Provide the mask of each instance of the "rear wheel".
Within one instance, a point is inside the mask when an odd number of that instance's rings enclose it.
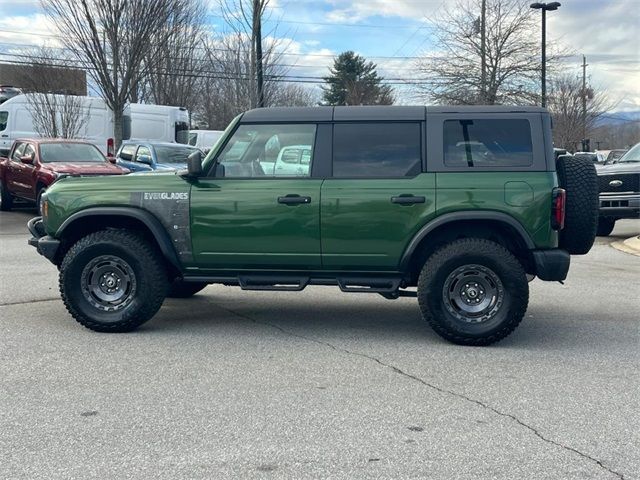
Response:
[[[612,232],[615,227],[616,219],[608,217],[600,217],[598,221],[597,232],[597,236],[609,236]]]
[[[172,298],[187,298],[191,297],[205,288],[209,284],[201,282],[186,282],[179,279],[175,279],[171,284],[168,291],[167,297]]]
[[[85,327],[99,332],[123,332],[132,331],[153,317],[163,303],[168,287],[167,272],[152,245],[134,233],[118,230],[104,230],[86,236],[73,245],[66,254],[60,268],[59,285],[63,301],[70,314]]]
[[[0,182],[0,211],[11,211],[13,204],[13,198],[7,189],[5,184],[2,182]]]
[[[483,239],[461,239],[448,244],[429,257],[423,268],[418,281],[418,298],[423,317],[440,336],[454,343],[465,345],[488,345],[507,337],[521,322],[528,305],[528,284],[525,271],[513,254],[499,244]]]

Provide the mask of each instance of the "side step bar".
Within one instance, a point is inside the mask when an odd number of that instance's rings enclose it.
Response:
[[[193,282],[220,283],[225,285],[238,286],[244,290],[273,291],[301,291],[309,285],[323,285],[327,286],[336,285],[344,292],[359,293],[377,293],[388,299],[396,299],[402,296],[416,296],[415,291],[399,289],[403,286],[401,277],[352,277],[348,276],[336,277],[312,277],[304,275],[275,275],[247,274],[235,276],[185,276],[183,280]]]

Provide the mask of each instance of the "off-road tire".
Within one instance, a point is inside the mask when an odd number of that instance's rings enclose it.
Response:
[[[615,227],[616,219],[609,217],[599,217],[597,228],[597,236],[609,236],[612,232]]]
[[[59,278],[59,288],[65,306],[74,319],[87,328],[101,332],[128,332],[134,330],[154,316],[161,306],[169,286],[167,271],[156,248],[136,233],[123,230],[102,230],[83,237],[68,250],[61,264]],[[91,304],[87,297],[91,296],[82,289],[86,286],[83,274],[93,261],[104,256],[124,262],[128,267],[135,282],[135,289],[132,289],[128,304],[116,311],[105,311]]]
[[[451,342],[462,345],[483,346],[497,342],[511,334],[521,321],[526,311],[528,304],[529,289],[526,274],[520,262],[509,250],[494,242],[483,239],[468,238],[454,241],[439,249],[428,258],[423,267],[418,280],[418,300],[423,317],[438,335]],[[493,317],[477,323],[471,323],[458,319],[448,310],[446,296],[449,292],[444,286],[454,273],[469,266],[478,266],[488,269],[499,279],[502,289],[501,299]]]
[[[0,181],[0,211],[11,211],[13,204],[13,197],[8,191],[5,184]]]
[[[574,255],[582,255],[588,253],[595,241],[598,218],[599,203],[598,198],[598,184],[596,170],[592,162],[575,158],[571,156],[560,156],[556,163],[558,177],[560,186],[566,190],[566,207],[565,224],[559,235],[559,247]]]
[[[180,279],[176,279],[170,284],[168,292],[166,296],[170,298],[189,298],[204,289],[209,284],[202,282],[186,282]]]

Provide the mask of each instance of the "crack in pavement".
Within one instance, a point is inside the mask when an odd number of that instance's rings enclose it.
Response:
[[[0,307],[12,306],[23,305],[34,303],[48,302],[58,300],[60,300],[60,297],[53,297],[55,298],[39,299],[35,300],[23,301],[4,303],[0,304]]]
[[[598,465],[599,467],[622,480],[626,480],[624,474],[620,473],[605,465],[602,461],[574,448],[553,440],[546,437],[535,428],[521,420],[513,414],[503,412],[488,404],[463,394],[434,385],[419,377],[410,373],[404,371],[396,366],[386,363],[379,359],[373,356],[339,347],[327,342],[295,333],[270,322],[264,322],[221,306],[217,304],[218,307],[238,317],[249,321],[255,324],[266,326],[278,330],[286,335],[328,347],[337,352],[368,359],[404,377],[419,383],[429,388],[444,394],[450,395],[463,400],[477,405],[494,413],[499,416],[510,419],[529,431],[546,443],[556,446],[573,453]]]

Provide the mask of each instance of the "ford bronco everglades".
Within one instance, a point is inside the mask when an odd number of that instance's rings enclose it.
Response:
[[[567,277],[571,254],[586,254],[594,242],[598,213],[597,182],[594,165],[568,157],[554,158],[549,112],[536,107],[372,107],[267,108],[248,111],[235,119],[205,159],[192,153],[185,171],[116,177],[66,178],[55,183],[44,195],[42,216],[32,219],[28,226],[33,236],[28,242],[58,267],[61,296],[70,314],[85,327],[102,332],[130,332],[154,316],[167,296],[189,297],[212,283],[236,286],[246,290],[300,291],[309,285],[334,285],[344,292],[377,293],[388,299],[416,295],[424,319],[445,339],[462,345],[487,345],[506,337],[518,326],[527,308],[530,277],[559,282]]]

